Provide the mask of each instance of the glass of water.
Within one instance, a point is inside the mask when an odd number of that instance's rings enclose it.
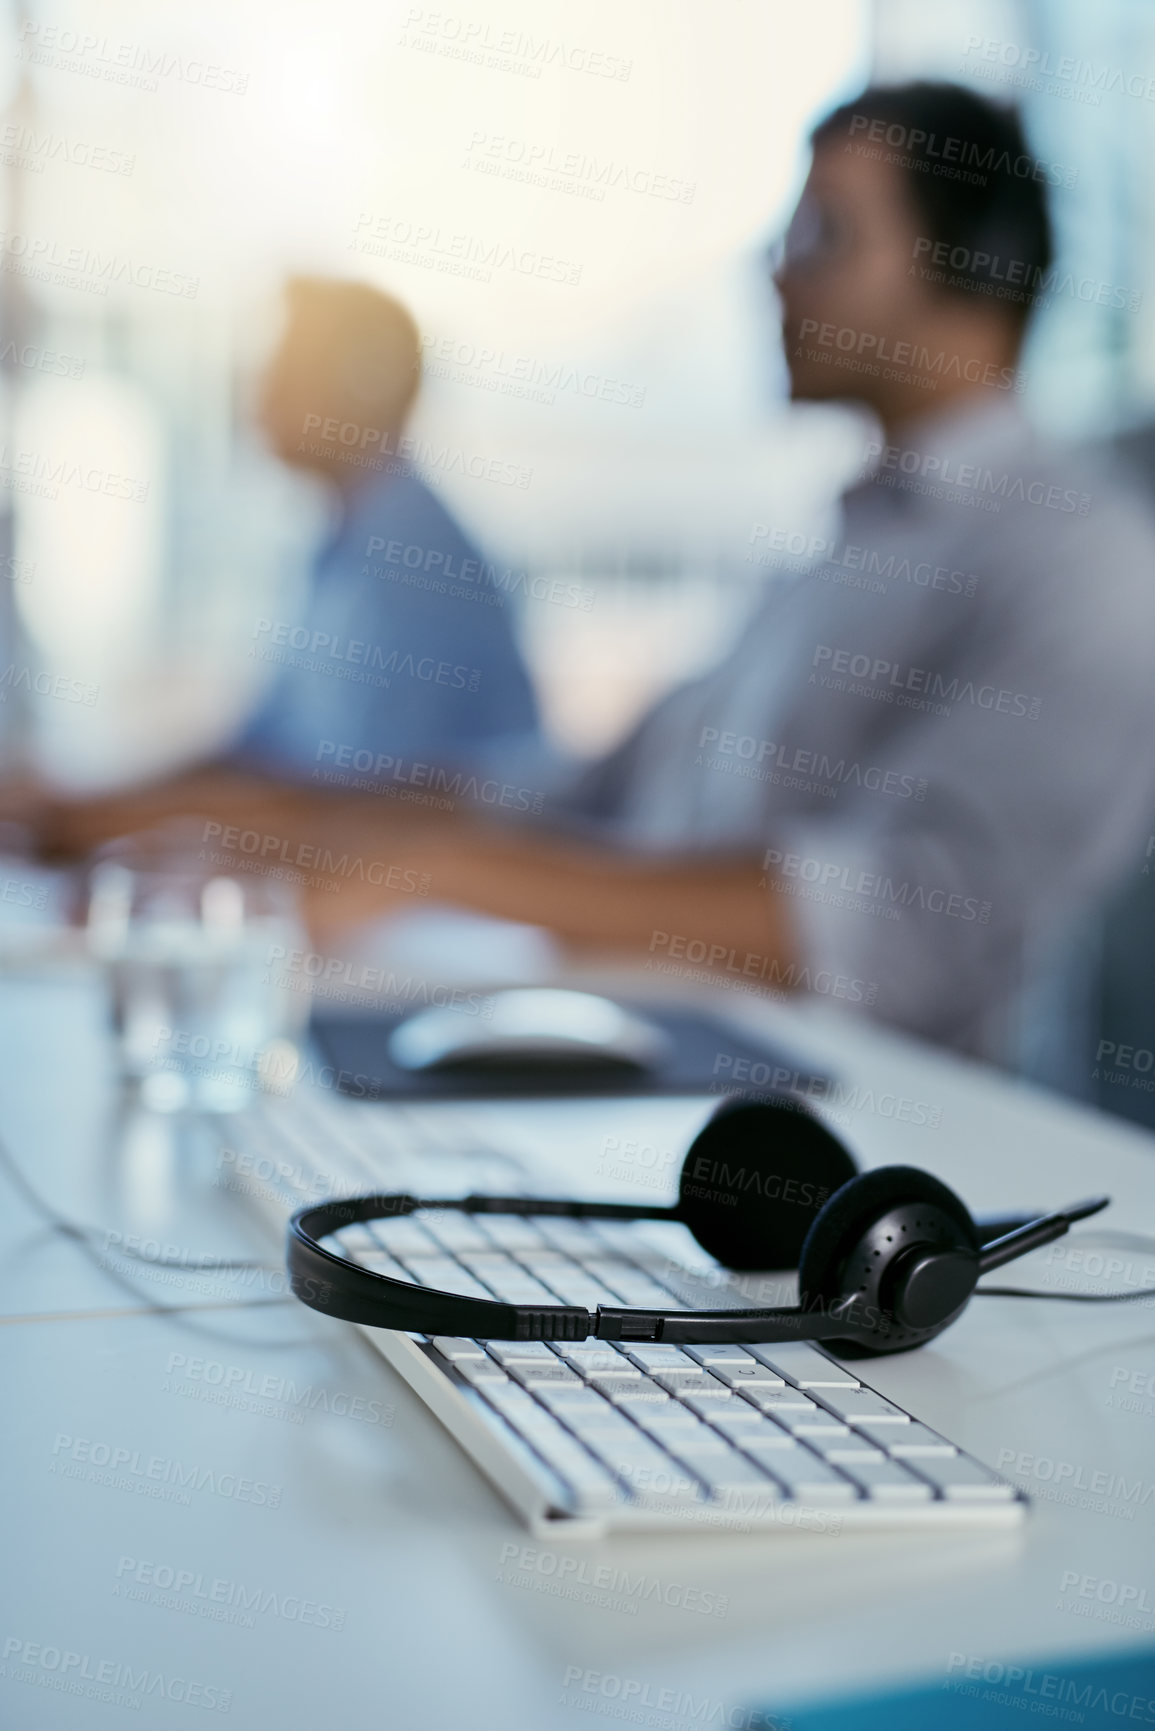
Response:
[[[86,910],[87,946],[106,971],[112,1023],[123,1077],[139,1088],[143,1103],[158,1110],[238,1111],[251,1104],[259,1087],[278,1088],[295,1071],[295,1044],[307,1021],[308,1000],[287,989],[283,958],[306,943],[292,886],[267,876],[220,873],[204,862],[198,843],[204,826],[177,824],[112,843],[95,855],[89,871]]]

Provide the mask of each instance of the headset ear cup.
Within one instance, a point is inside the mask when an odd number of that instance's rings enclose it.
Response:
[[[852,1155],[824,1124],[792,1096],[729,1099],[702,1129],[685,1157],[680,1178],[679,1215],[701,1246],[734,1271],[794,1269],[812,1222],[827,1198],[853,1178],[857,1169]]]
[[[811,1303],[820,1298],[834,1302],[839,1296],[839,1276],[843,1263],[873,1222],[901,1202],[925,1203],[938,1208],[956,1223],[963,1242],[977,1254],[980,1248],[979,1236],[965,1204],[952,1190],[929,1174],[912,1167],[890,1166],[857,1175],[831,1196],[813,1222],[801,1250],[798,1266],[800,1302]]]

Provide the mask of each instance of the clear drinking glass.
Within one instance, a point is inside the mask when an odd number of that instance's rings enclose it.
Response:
[[[295,1042],[307,1021],[308,1000],[286,988],[285,955],[306,945],[293,887],[272,877],[216,872],[199,857],[203,825],[167,827],[110,844],[95,857],[89,870],[86,916],[88,948],[106,969],[112,1021],[123,1077],[139,1086],[144,1103],[161,1110],[237,1111],[252,1103],[257,1087],[276,1086],[295,1069]]]

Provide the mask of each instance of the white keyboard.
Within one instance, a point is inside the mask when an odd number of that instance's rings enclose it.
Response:
[[[363,1330],[536,1531],[667,1527],[742,1530],[788,1527],[830,1534],[851,1526],[1007,1524],[1022,1518],[1026,1500],[1011,1484],[862,1381],[867,1359],[844,1365],[807,1343],[702,1347],[584,1342],[482,1342]],[[788,1303],[787,1277],[727,1275],[678,1226],[464,1213],[436,1208],[344,1229],[328,1242],[371,1270],[446,1290],[526,1304],[631,1305],[672,1310]],[[316,1169],[342,1191],[393,1188],[428,1193],[433,1171],[441,1194],[481,1188],[509,1193],[508,1163],[498,1149],[473,1143],[461,1184],[437,1108],[396,1109],[314,1099],[271,1105],[231,1127],[230,1165],[269,1180],[280,1168],[281,1213],[321,1193],[302,1156],[307,1145],[317,1150]],[[499,1183],[478,1182],[486,1163]]]

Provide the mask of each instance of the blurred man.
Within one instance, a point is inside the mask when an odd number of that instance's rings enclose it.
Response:
[[[252,801],[291,809],[291,790],[315,777],[318,763],[342,750],[372,763],[475,768],[531,742],[537,727],[536,703],[514,637],[508,596],[499,592],[484,558],[407,460],[404,430],[420,377],[420,338],[404,306],[365,284],[302,278],[288,284],[286,329],[264,377],[258,417],[271,448],[287,465],[318,477],[332,493],[335,527],[315,558],[310,590],[302,607],[277,618],[252,618],[253,652],[275,669],[259,707],[240,735],[213,764],[126,795],[61,807],[51,828],[58,843],[74,850],[178,811],[250,813]]]
[[[843,400],[865,406],[878,424],[864,450],[863,480],[845,495],[840,535],[801,573],[783,573],[724,666],[667,697],[570,796],[566,827],[549,838],[448,824],[395,837],[394,857],[430,871],[434,895],[550,927],[574,944],[628,950],[683,969],[696,963],[747,981],[813,988],[955,1048],[995,1056],[1004,1050],[1010,1013],[1036,949],[1106,888],[1132,851],[1153,799],[1155,532],[1145,514],[1083,461],[1048,450],[1020,418],[1017,371],[1027,315],[1039,295],[1065,292],[1052,267],[1044,166],[1030,155],[1014,115],[947,84],[868,90],[816,128],[812,164],[776,275],[794,401]],[[329,833],[382,834],[373,800],[328,815]],[[762,525],[767,550],[789,546],[793,524]],[[349,919],[371,910],[350,894],[329,915]]]
[[[1016,385],[1025,321],[1036,297],[1065,290],[1053,275],[1042,166],[1028,152],[1017,119],[982,98],[947,85],[870,90],[823,121],[777,275],[794,400],[845,400],[866,407],[877,424],[864,449],[863,479],[845,496],[840,534],[804,571],[784,572],[720,669],[668,696],[569,796],[564,823],[550,838],[459,821],[400,829],[372,796],[308,813],[302,832],[389,849],[394,864],[429,871],[434,896],[551,928],[575,945],[614,948],[681,969],[700,965],[745,982],[813,989],[957,1049],[997,1056],[1033,950],[1103,891],[1131,853],[1153,799],[1155,687],[1150,672],[1155,616],[1155,529],[1140,509],[1079,460],[1047,450],[1021,420]],[[368,885],[325,900],[329,920],[369,916],[383,899]],[[795,524],[762,525],[769,556],[790,545]]]

